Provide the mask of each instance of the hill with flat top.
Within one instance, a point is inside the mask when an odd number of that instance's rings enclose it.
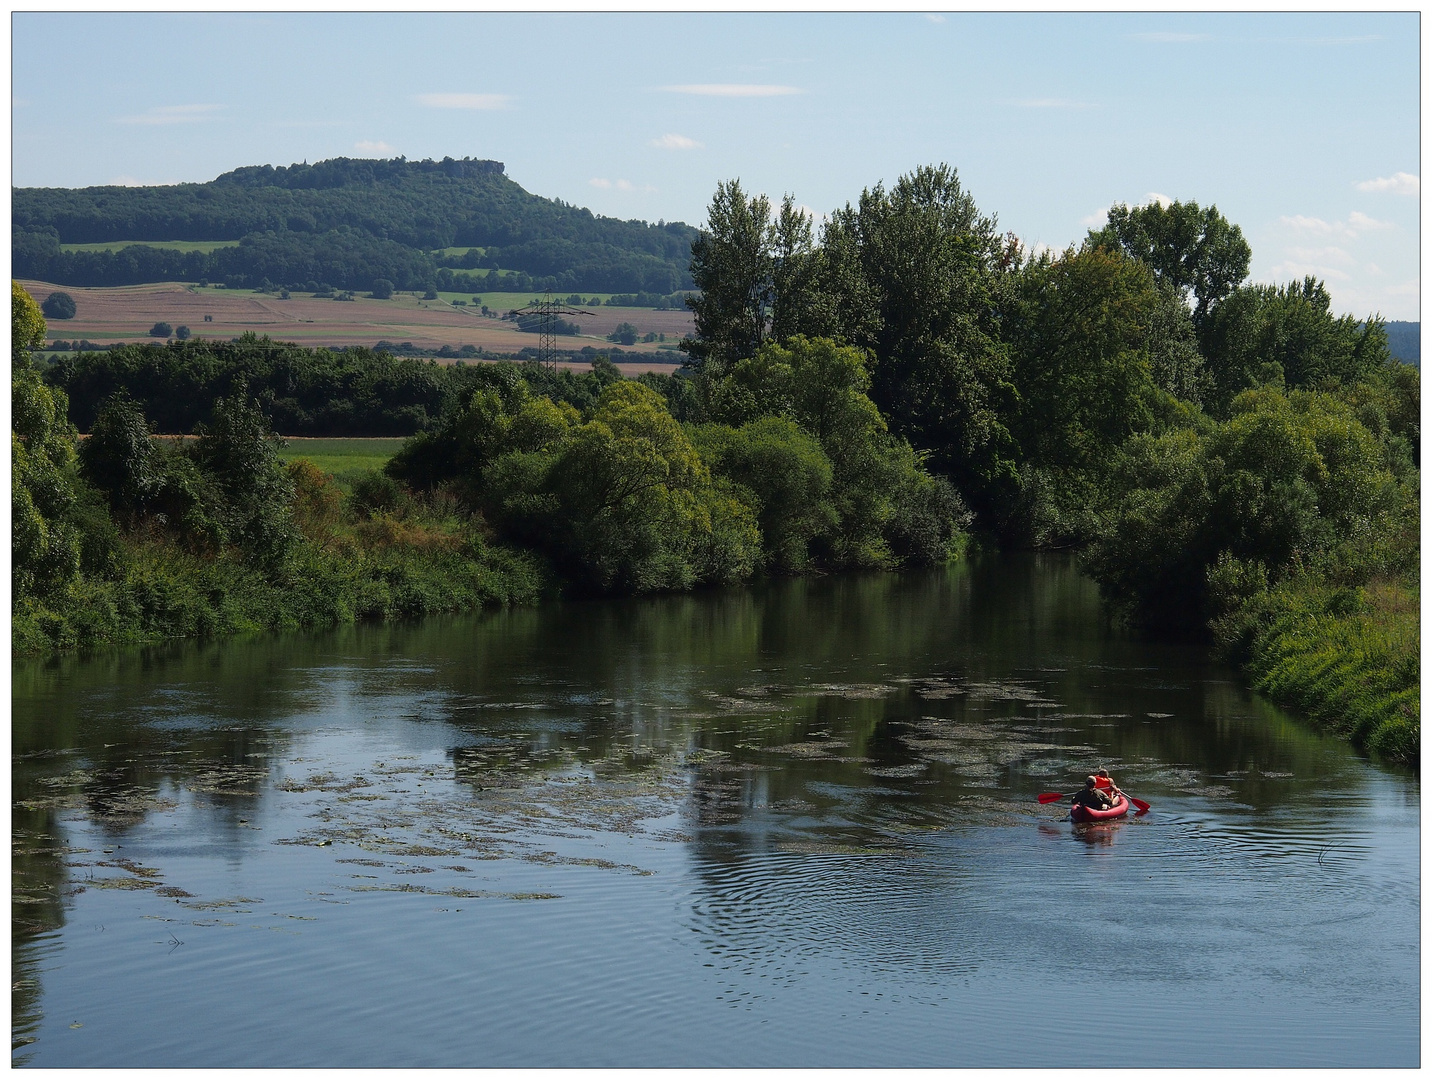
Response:
[[[164,281],[215,282],[238,288],[327,286],[339,289],[368,289],[380,278],[400,289],[435,288],[452,291],[599,291],[667,295],[690,287],[690,247],[698,230],[679,222],[624,221],[530,193],[506,175],[502,162],[469,158],[415,161],[336,158],[315,164],[242,167],[208,182],[146,187],[12,188],[12,277],[89,287],[132,285]]]

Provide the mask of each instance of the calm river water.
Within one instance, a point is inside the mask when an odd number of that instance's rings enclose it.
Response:
[[[992,558],[930,574],[870,576],[635,601],[572,603],[421,623],[116,653],[13,667],[13,1061],[33,1066],[1074,1066],[1416,1066],[1419,1062],[1419,783],[1414,775],[1376,766],[1242,689],[1236,673],[1206,664],[1196,648],[1138,641],[1102,620],[1095,588],[1058,557]],[[1118,823],[1076,828],[1038,793],[1073,790],[1100,763],[1153,811]]]

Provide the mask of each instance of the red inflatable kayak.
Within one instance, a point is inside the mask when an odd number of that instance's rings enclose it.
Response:
[[[1070,819],[1076,823],[1112,820],[1126,815],[1130,807],[1130,802],[1121,794],[1116,797],[1114,805],[1106,810],[1094,810],[1086,807],[1081,804],[1075,804],[1070,808]]]

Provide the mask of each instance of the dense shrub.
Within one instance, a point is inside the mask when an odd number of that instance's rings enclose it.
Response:
[[[67,320],[75,317],[77,309],[74,299],[66,292],[52,292],[46,298],[41,306],[42,311],[46,318],[56,320]]]
[[[1086,563],[1109,598],[1143,625],[1196,627],[1217,614],[1206,604],[1209,573],[1223,555],[1261,568],[1271,582],[1279,579],[1295,562],[1395,528],[1403,502],[1381,447],[1346,404],[1328,395],[1265,389],[1245,393],[1234,401],[1230,419],[1201,433],[1188,429],[1157,438],[1144,435],[1130,440],[1115,462],[1107,496],[1103,531],[1087,554]]]

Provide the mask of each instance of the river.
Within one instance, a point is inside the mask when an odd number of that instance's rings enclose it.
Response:
[[[1378,765],[1252,694],[1193,645],[1145,642],[1108,623],[1093,586],[1059,556],[986,557],[932,573],[847,577],[643,600],[570,602],[465,616],[13,664],[13,1063],[36,1066],[1416,1066],[1420,1062],[1419,783],[1415,774]],[[1078,827],[1040,792],[1071,792],[1100,764],[1152,811],[1113,823]]]

